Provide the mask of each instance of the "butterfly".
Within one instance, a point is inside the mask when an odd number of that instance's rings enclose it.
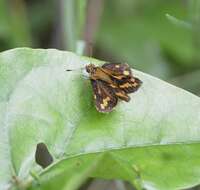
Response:
[[[89,76],[91,83],[93,91],[94,100],[96,109],[100,112],[107,113],[113,111],[113,110],[117,104],[119,99],[128,102],[130,101],[130,97],[128,94],[132,93],[138,90],[142,83],[143,82],[139,79],[133,76],[132,73],[131,69],[128,64],[124,63],[106,63],[101,66],[96,66],[93,64],[86,65],[86,70],[89,74]]]

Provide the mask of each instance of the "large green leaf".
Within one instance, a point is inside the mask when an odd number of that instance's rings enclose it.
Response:
[[[130,181],[138,188],[145,187],[149,189],[161,189],[165,190],[185,188],[200,183],[200,108],[200,99],[190,93],[134,69],[133,73],[143,81],[143,86],[135,93],[131,95],[132,99],[129,103],[120,102],[114,111],[108,114],[98,113],[93,104],[90,81],[83,78],[83,73],[78,70],[73,72],[65,72],[66,69],[80,68],[89,63],[88,58],[80,57],[72,53],[55,50],[37,50],[22,48],[4,52],[0,54],[0,125],[1,129],[0,138],[0,190],[9,187],[53,189],[75,189],[88,177],[97,177],[109,179],[118,178]],[[44,170],[34,162],[34,157],[36,147],[39,142],[45,143],[54,158],[54,163]],[[96,64],[100,64],[100,61],[92,60]]]

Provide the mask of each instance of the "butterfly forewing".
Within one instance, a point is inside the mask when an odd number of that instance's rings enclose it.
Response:
[[[131,70],[128,64],[122,63],[107,63],[102,66],[102,67],[110,76],[113,80],[114,83],[117,84],[118,88],[119,88],[125,92],[126,93],[132,93],[136,91],[141,85],[142,82],[137,78],[133,77],[132,74]],[[124,96],[122,91],[120,94],[120,95]],[[126,97],[125,100],[126,102]]]
[[[111,77],[121,80],[123,78],[129,77],[132,76],[132,73],[130,68],[128,64],[124,63],[107,63],[102,66],[102,67],[104,70],[106,72],[111,75],[113,76]]]
[[[92,84],[94,98],[95,104],[96,107],[99,112],[111,112],[116,105],[118,100],[117,97],[114,92],[112,88],[110,88],[106,82],[99,80],[91,80],[91,84]]]

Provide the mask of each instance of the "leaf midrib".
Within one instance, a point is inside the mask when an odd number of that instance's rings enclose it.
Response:
[[[134,145],[123,147],[124,146],[119,147],[115,147],[107,149],[97,151],[89,152],[80,153],[76,154],[72,154],[68,156],[66,156],[52,164],[48,167],[39,173],[39,175],[43,175],[41,174],[45,173],[57,164],[58,164],[63,161],[74,158],[81,156],[91,155],[94,154],[98,154],[105,153],[111,151],[120,151],[128,149],[139,148],[143,148],[154,147],[158,146],[161,147],[166,146],[183,145],[189,145],[198,144],[200,143],[200,139],[199,141],[195,141],[181,142],[161,144],[155,143],[148,143],[141,145]]]

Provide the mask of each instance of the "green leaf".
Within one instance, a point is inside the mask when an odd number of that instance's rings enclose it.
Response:
[[[172,23],[183,28],[191,30],[192,28],[192,24],[188,22],[178,19],[175,17],[169,14],[167,14],[165,15],[168,20]]]
[[[119,102],[115,110],[108,114],[98,113],[93,105],[92,92],[89,80],[84,79],[83,74],[79,69],[71,73],[64,70],[82,67],[90,62],[88,58],[78,56],[70,52],[64,52],[52,49],[46,50],[37,50],[22,48],[4,52],[0,54],[0,162],[1,167],[0,174],[0,188],[11,187],[38,189],[77,189],[79,185],[83,183],[87,177],[96,177],[108,179],[114,178],[128,180],[140,190],[143,186],[149,189],[180,189],[192,186],[200,183],[200,126],[200,100],[197,96],[144,73],[134,70],[133,73],[143,81],[143,86],[135,93],[131,95],[132,99],[129,103]],[[41,142],[45,143],[54,159],[53,164],[43,169],[35,163],[34,156],[37,144]],[[97,60],[91,60],[95,64],[102,64]]]

